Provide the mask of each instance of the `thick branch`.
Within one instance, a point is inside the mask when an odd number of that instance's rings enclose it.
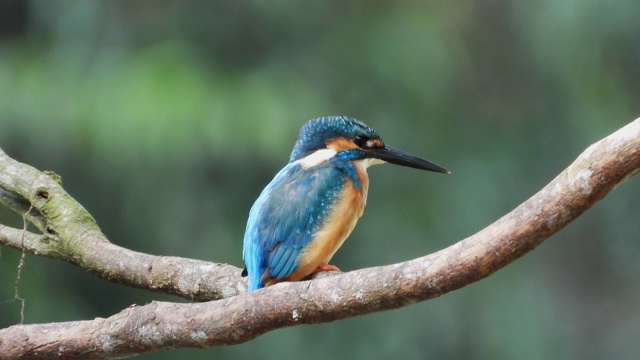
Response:
[[[436,253],[399,264],[360,270],[306,282],[284,283],[258,291],[214,302],[195,304],[181,304],[157,302],[144,306],[127,309],[107,319],[40,325],[17,325],[0,331],[0,353],[7,356],[44,357],[108,358],[177,347],[203,347],[241,343],[272,330],[288,326],[332,321],[369,313],[397,308],[445,294],[488,276],[531,250],[584,212],[620,183],[640,170],[640,118],[585,150],[578,159],[539,192],[508,214],[478,233]]]
[[[110,243],[87,211],[64,191],[57,176],[50,172],[41,172],[28,165],[17,162],[0,150],[0,202],[22,216],[28,211],[26,219],[42,231],[43,235],[28,233],[23,239],[21,231],[0,225],[0,243],[35,254],[71,263],[102,278],[134,287],[176,295],[189,299],[204,301],[234,296],[246,290],[246,281],[238,276],[241,270],[233,266],[176,257],[154,256],[129,250]]]

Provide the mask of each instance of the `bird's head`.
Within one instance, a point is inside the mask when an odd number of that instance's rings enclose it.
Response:
[[[351,118],[340,116],[332,116],[313,119],[304,124],[300,132],[290,158],[290,162],[307,160],[313,162],[317,159],[327,159],[337,155],[349,160],[363,160],[370,159],[368,165],[378,163],[387,162],[403,166],[443,173],[450,173],[440,166],[404,151],[386,145],[377,133],[363,122]]]

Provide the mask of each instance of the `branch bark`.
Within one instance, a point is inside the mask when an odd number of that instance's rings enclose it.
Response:
[[[156,256],[133,251],[111,243],[101,231],[92,216],[62,188],[59,176],[49,171],[41,172],[28,165],[20,163],[12,159],[0,149],[0,203],[22,216],[42,232],[41,236],[28,232],[23,239],[22,229],[15,229],[0,224],[0,243],[35,254],[71,263],[101,278],[133,287],[170,294],[197,301],[205,301],[234,296],[246,291],[246,280],[239,277],[241,270],[234,266],[176,257]]]
[[[640,171],[640,118],[604,139],[590,146],[566,169],[540,191],[515,209],[480,232],[436,253],[398,264],[364,269],[297,283],[283,283],[251,293],[242,293],[237,267],[227,273],[226,267],[221,265],[223,274],[213,286],[218,298],[226,297],[230,292],[220,291],[221,287],[231,288],[240,295],[206,303],[186,304],[159,302],[127,309],[106,319],[48,324],[16,325],[0,331],[0,356],[31,358],[35,357],[106,358],[131,356],[140,353],[180,347],[205,347],[243,343],[271,330],[294,325],[327,322],[369,313],[397,308],[443,295],[486,277],[528,252],[579,216],[626,179]],[[111,246],[97,228],[88,214],[46,176],[34,170],[13,177],[5,175],[6,169],[23,169],[24,165],[15,162],[0,153],[0,187],[27,200],[43,218],[45,234],[25,237],[25,249],[30,252],[35,248],[47,250],[48,256],[71,262],[107,278],[104,273],[122,274],[117,281],[144,288],[149,275],[150,256]],[[131,267],[110,263],[119,257],[103,253],[86,255],[87,248],[94,249],[88,242],[99,242],[101,251],[126,251],[130,261],[148,265]],[[0,242],[16,245],[17,229],[0,228]],[[86,223],[80,233],[65,229],[65,221],[80,219]],[[195,281],[206,282],[206,276],[217,277],[215,265],[208,264],[209,268]],[[193,269],[180,267],[191,260],[174,258],[176,273]],[[7,186],[26,179],[29,185]],[[62,206],[59,211],[48,206]],[[95,271],[107,266],[108,271]]]

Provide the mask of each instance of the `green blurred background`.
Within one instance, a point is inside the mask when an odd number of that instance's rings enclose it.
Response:
[[[637,0],[445,1],[96,1],[0,1],[0,147],[17,160],[61,174],[66,190],[89,210],[112,242],[137,251],[229,263],[240,267],[243,230],[250,206],[271,177],[285,164],[300,126],[308,119],[324,115],[347,115],[363,120],[378,131],[388,143],[430,159],[453,171],[448,177],[389,165],[372,168],[368,210],[333,262],[345,271],[406,260],[441,249],[483,228],[535,193],[589,145],[640,115],[640,4]],[[184,349],[141,356],[147,359],[301,358],[402,359],[636,359],[640,334],[640,187],[638,176],[623,184],[594,208],[536,250],[488,279],[437,299],[397,310],[321,325],[296,327],[272,332],[244,345],[203,350]],[[25,323],[90,319],[109,316],[130,305],[156,300],[183,301],[106,282],[67,264],[27,254],[18,289],[26,300]],[[19,252],[0,246],[0,328],[20,322],[20,303],[13,300]],[[0,215],[1,223],[21,228],[21,219],[3,208]]]

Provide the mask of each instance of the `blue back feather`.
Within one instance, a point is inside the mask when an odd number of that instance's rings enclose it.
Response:
[[[249,278],[249,291],[264,287],[264,283],[272,279],[282,279],[294,272],[298,265],[298,259],[302,251],[313,239],[313,234],[323,227],[325,219],[334,204],[338,201],[345,184],[344,172],[330,163],[329,161],[309,169],[304,169],[298,164],[292,163],[283,168],[263,191],[251,209],[244,239],[243,258],[246,264]]]

